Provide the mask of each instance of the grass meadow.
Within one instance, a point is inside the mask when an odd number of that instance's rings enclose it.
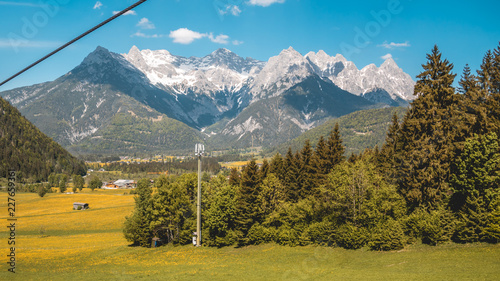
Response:
[[[5,226],[1,227],[0,235],[1,263],[0,280],[195,280],[274,280],[498,280],[500,273],[500,245],[478,244],[461,245],[450,243],[435,247],[418,244],[411,245],[400,251],[388,252],[375,252],[364,250],[347,250],[336,248],[310,246],[304,247],[286,247],[272,244],[240,248],[228,247],[220,249],[188,246],[149,248],[129,247],[122,234],[122,225],[125,217],[133,211],[134,197],[115,190],[97,190],[93,192],[85,189],[78,194],[61,194],[51,193],[40,199],[37,194],[19,193],[15,196],[16,204],[16,274],[8,273],[7,256],[10,247],[7,243],[8,232]],[[0,193],[0,218],[7,226],[7,193]],[[88,202],[91,209],[83,211],[72,211],[73,202]]]

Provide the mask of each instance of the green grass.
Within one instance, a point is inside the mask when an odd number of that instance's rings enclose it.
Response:
[[[411,245],[400,251],[386,252],[374,252],[365,250],[346,250],[339,248],[309,246],[305,247],[288,247],[272,244],[239,248],[228,247],[220,249],[188,246],[149,248],[129,247],[119,228],[133,206],[133,197],[112,193],[100,192],[98,196],[91,194],[68,195],[62,194],[51,194],[46,198],[40,198],[34,194],[17,194],[16,199],[20,206],[16,212],[18,223],[16,242],[17,274],[7,272],[7,233],[4,226],[0,233],[2,247],[0,280],[195,280],[284,280],[496,280],[500,274],[500,245],[478,244],[462,245],[451,243],[435,247],[419,244]],[[65,205],[83,196],[95,206],[94,212],[80,211],[68,211]],[[6,211],[7,194],[0,193],[0,209]],[[103,227],[97,212],[103,212],[103,220],[112,218],[109,228]],[[81,231],[74,225],[85,225],[86,229]],[[56,219],[61,223],[50,223],[48,219]],[[44,233],[38,230],[45,225]],[[1,216],[2,221],[6,222],[6,216]]]

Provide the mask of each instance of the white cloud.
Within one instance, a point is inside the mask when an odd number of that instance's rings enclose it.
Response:
[[[233,39],[232,44],[238,46],[236,45],[240,45],[244,43],[243,41],[235,40],[234,41]]]
[[[93,9],[99,9],[104,5],[99,1],[97,1],[94,6]]]
[[[142,18],[137,24],[137,26],[143,29],[155,29],[155,25],[150,21],[146,18]]]
[[[393,55],[389,53],[381,57],[383,60],[386,60],[390,58],[394,58],[391,56]]]
[[[239,6],[235,5],[228,5],[224,8],[226,9],[219,9],[220,16],[221,15],[231,14],[234,16],[238,16],[240,15],[242,11]]]
[[[148,35],[150,34],[145,34],[142,32],[141,31],[137,31],[137,32],[131,35],[131,37],[135,37],[148,38],[162,38],[166,36],[167,35],[159,34],[154,34]]]
[[[247,3],[250,5],[260,6],[265,7],[269,6],[275,3],[283,3],[286,1],[284,0],[251,0]]]
[[[238,6],[234,5],[230,10],[232,15],[237,16],[242,12],[240,8]]]
[[[180,28],[178,29],[170,32],[169,37],[172,38],[174,43],[186,44],[190,44],[191,43],[195,40],[203,38],[208,36],[207,34],[203,34],[195,31],[190,30],[186,28]]]
[[[135,12],[136,11],[130,10],[128,11],[123,14],[124,16],[127,15],[137,15],[137,13]],[[114,16],[115,15],[119,13],[121,11],[114,11],[112,12]]]
[[[211,41],[215,43],[222,44],[228,44],[228,42],[229,36],[222,34],[221,34],[217,36],[215,38],[211,32],[208,36]]]
[[[400,48],[405,47],[409,47],[411,46],[408,41],[407,41],[403,43],[395,43],[393,42],[389,43],[386,41],[382,44],[377,46],[382,47],[389,49]]]

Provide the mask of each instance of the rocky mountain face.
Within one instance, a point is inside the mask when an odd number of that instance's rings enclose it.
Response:
[[[360,70],[358,70],[354,63],[346,60],[342,55],[338,54],[334,57],[329,56],[322,50],[317,53],[311,52],[304,57],[311,63],[316,74],[329,80],[341,88],[353,94],[363,96],[368,93],[381,89],[388,93],[391,99],[395,101],[410,100],[414,100],[413,91],[415,83],[410,76],[400,69],[392,58],[387,59],[379,68],[372,64],[368,65]]]
[[[0,94],[18,108],[30,120],[44,132],[63,145],[91,153],[94,146],[112,150],[113,144],[120,143],[120,148],[147,149],[145,139],[156,140],[154,147],[162,149],[168,139],[168,149],[182,149],[183,145],[172,144],[181,141],[187,147],[196,141],[201,141],[202,132],[207,143],[216,147],[243,147],[253,145],[271,146],[291,139],[331,118],[338,117],[358,110],[406,104],[413,98],[413,81],[390,58],[379,67],[371,64],[360,70],[340,55],[332,57],[321,51],[303,56],[291,47],[265,62],[241,57],[226,49],[220,49],[202,58],[175,56],[164,50],[140,50],[134,45],[127,54],[117,54],[100,47],[86,57],[81,64],[65,75],[51,82],[5,91]],[[130,130],[139,135],[150,135],[150,138],[130,137]],[[179,134],[185,137],[180,139],[165,137],[164,134]],[[183,132],[168,131],[169,126]]]

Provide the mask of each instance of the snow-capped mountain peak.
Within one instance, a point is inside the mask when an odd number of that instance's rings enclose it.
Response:
[[[380,67],[382,69],[399,69],[399,67],[393,59],[394,58],[389,58],[385,60]]]

